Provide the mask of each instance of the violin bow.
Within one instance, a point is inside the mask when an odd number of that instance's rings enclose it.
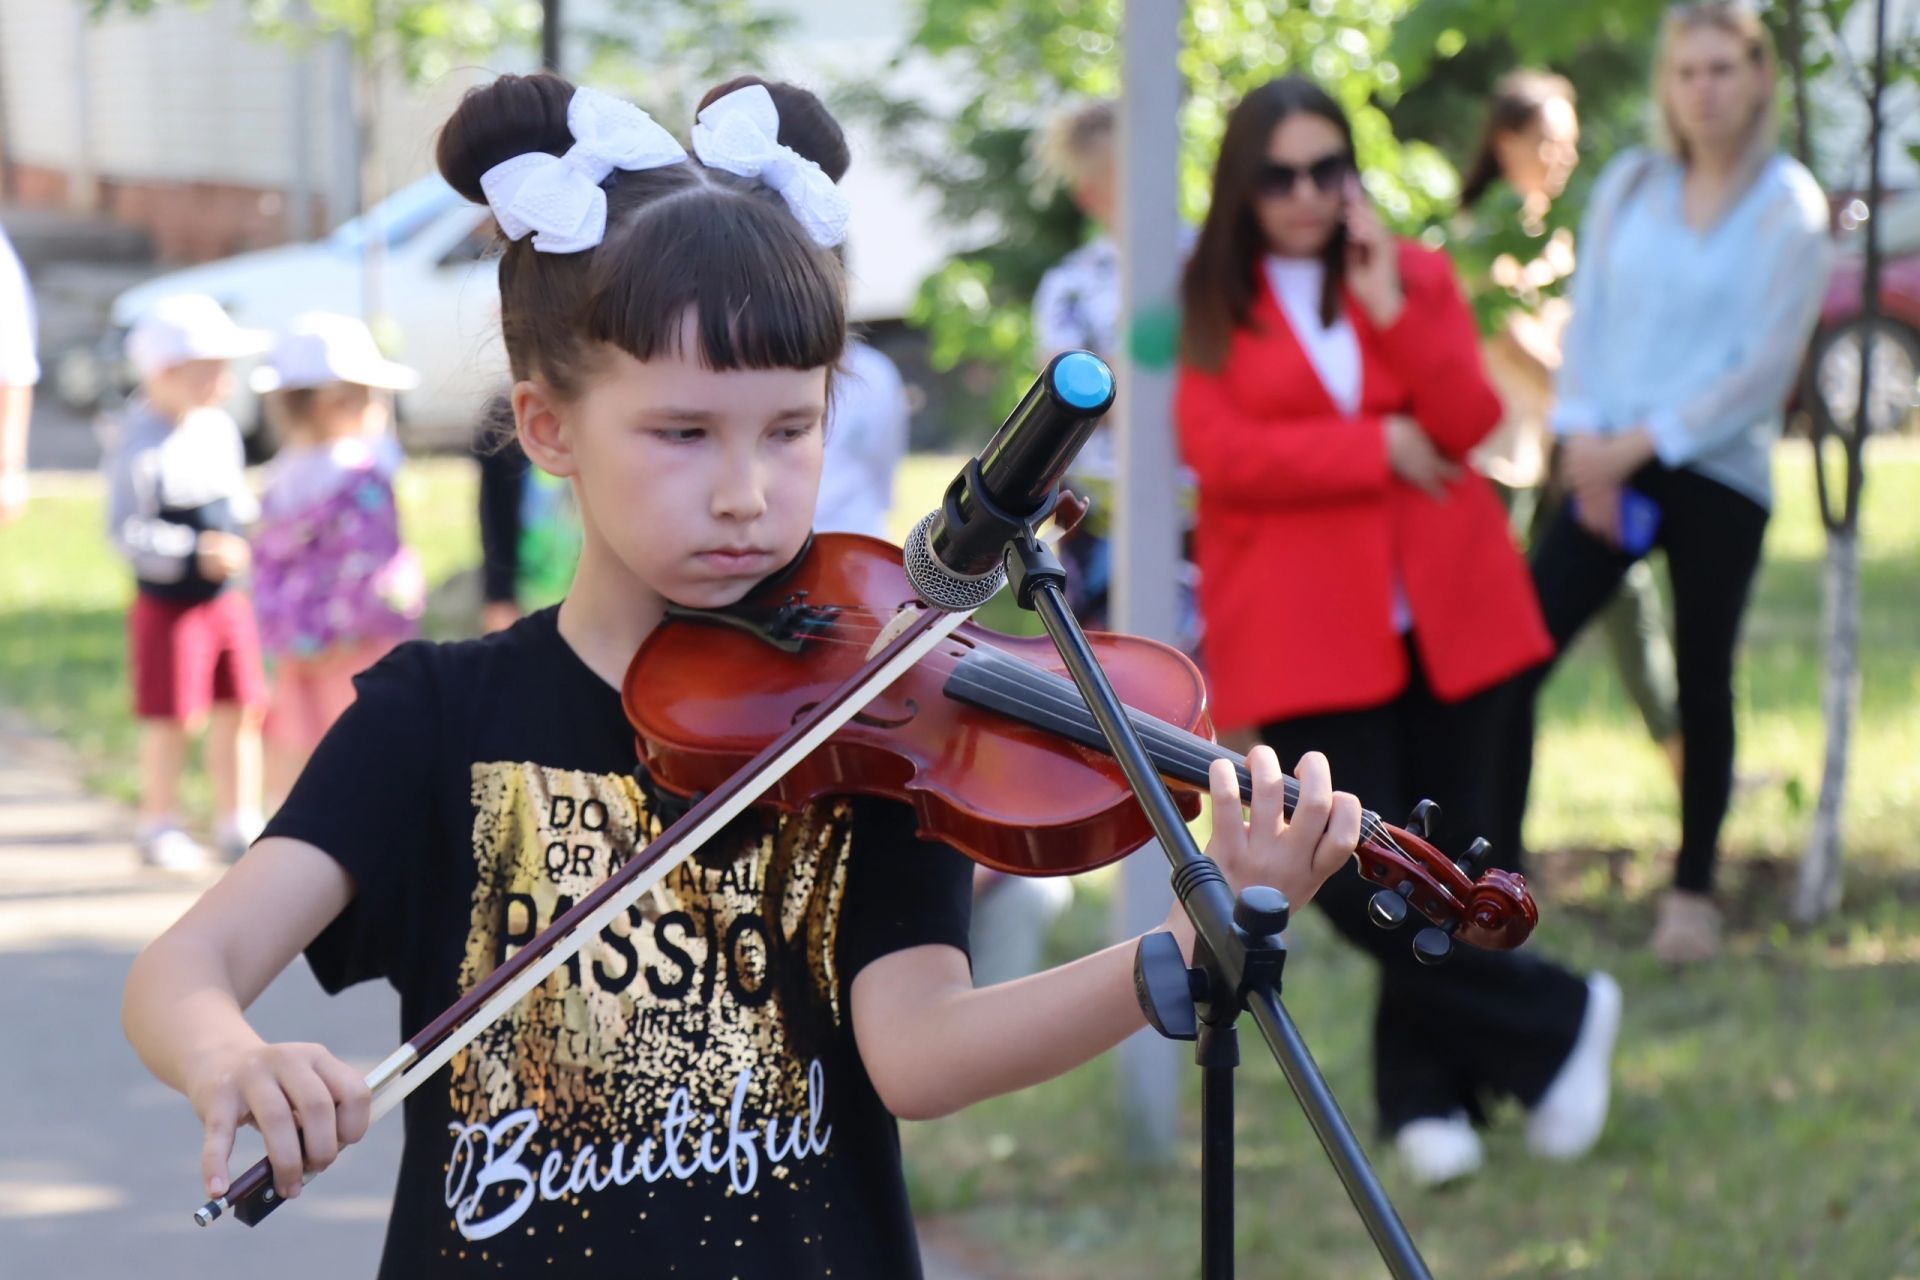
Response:
[[[374,1068],[365,1079],[372,1096],[370,1122],[386,1114],[574,955],[612,921],[757,800],[798,763],[973,615],[971,610],[950,613],[926,607],[831,694],[797,720],[728,781],[690,807],[683,817],[474,986],[468,993]],[[194,1211],[194,1220],[204,1228],[229,1211],[251,1227],[279,1206],[281,1199],[273,1186],[271,1164],[264,1156],[233,1182],[225,1193]]]

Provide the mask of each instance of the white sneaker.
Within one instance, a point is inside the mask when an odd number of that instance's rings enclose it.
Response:
[[[138,847],[140,860],[143,866],[171,872],[195,872],[205,870],[213,864],[210,852],[177,827],[165,827],[151,833],[140,840]]]
[[[1408,1123],[1395,1134],[1394,1143],[1401,1159],[1416,1183],[1424,1187],[1436,1187],[1476,1173],[1484,1162],[1484,1152],[1480,1137],[1463,1113],[1457,1112],[1451,1116],[1423,1118]]]
[[[1530,1115],[1526,1143],[1535,1154],[1557,1160],[1573,1160],[1585,1154],[1598,1141],[1609,1109],[1611,1062],[1621,1019],[1622,997],[1618,983],[1606,973],[1596,972],[1588,979],[1589,999],[1576,1041],[1565,1062]]]
[[[220,856],[227,863],[237,862],[258,838],[264,828],[264,820],[257,811],[239,813],[218,823],[217,844]]]

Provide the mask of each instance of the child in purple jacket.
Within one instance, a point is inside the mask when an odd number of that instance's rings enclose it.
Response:
[[[418,563],[400,539],[393,481],[401,452],[389,433],[385,392],[409,389],[419,383],[415,371],[382,358],[366,325],[353,317],[313,312],[296,318],[252,380],[256,391],[272,394],[268,409],[284,443],[268,471],[253,545],[256,606],[263,646],[275,664],[272,702],[266,726],[268,793],[276,799],[285,793],[328,728],[354,699],[353,678],[416,630],[425,591]]]

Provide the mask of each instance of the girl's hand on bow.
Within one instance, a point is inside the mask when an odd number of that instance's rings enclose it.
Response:
[[[1296,772],[1298,799],[1290,821],[1284,814],[1285,776],[1272,749],[1259,744],[1246,756],[1252,781],[1251,805],[1243,811],[1236,774],[1230,761],[1217,758],[1210,769],[1213,833],[1206,852],[1220,867],[1235,892],[1259,883],[1281,890],[1296,913],[1310,901],[1322,883],[1354,853],[1360,836],[1362,806],[1353,794],[1333,791],[1327,759],[1316,751],[1303,756]],[[1193,929],[1184,909],[1176,902],[1167,925],[1182,945],[1183,953],[1192,955]]]
[[[1357,174],[1347,178],[1343,213],[1346,235],[1346,283],[1376,325],[1385,329],[1397,319],[1405,301],[1398,267],[1397,248],[1393,236],[1381,222]]]
[[[209,1053],[196,1066],[186,1092],[204,1127],[202,1167],[208,1193],[216,1198],[225,1194],[229,1184],[229,1163],[238,1126],[247,1122],[261,1131],[273,1170],[274,1189],[285,1199],[299,1195],[305,1171],[319,1172],[330,1166],[342,1148],[363,1138],[370,1122],[370,1094],[361,1075],[316,1043],[259,1044]]]

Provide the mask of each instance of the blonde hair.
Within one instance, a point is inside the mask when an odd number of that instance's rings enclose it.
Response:
[[[1654,67],[1653,97],[1657,105],[1654,143],[1686,163],[1691,162],[1690,147],[1680,130],[1668,93],[1674,49],[1681,35],[1705,28],[1720,31],[1742,42],[1750,62],[1759,69],[1764,83],[1741,153],[1737,171],[1744,182],[1755,176],[1777,147],[1778,122],[1775,96],[1778,62],[1772,37],[1752,6],[1739,0],[1706,0],[1672,6],[1662,21]]]
[[[1072,187],[1091,175],[1099,166],[1112,164],[1118,123],[1118,104],[1110,99],[1095,99],[1068,108],[1056,114],[1037,135],[1033,147],[1033,155],[1043,188]]]

